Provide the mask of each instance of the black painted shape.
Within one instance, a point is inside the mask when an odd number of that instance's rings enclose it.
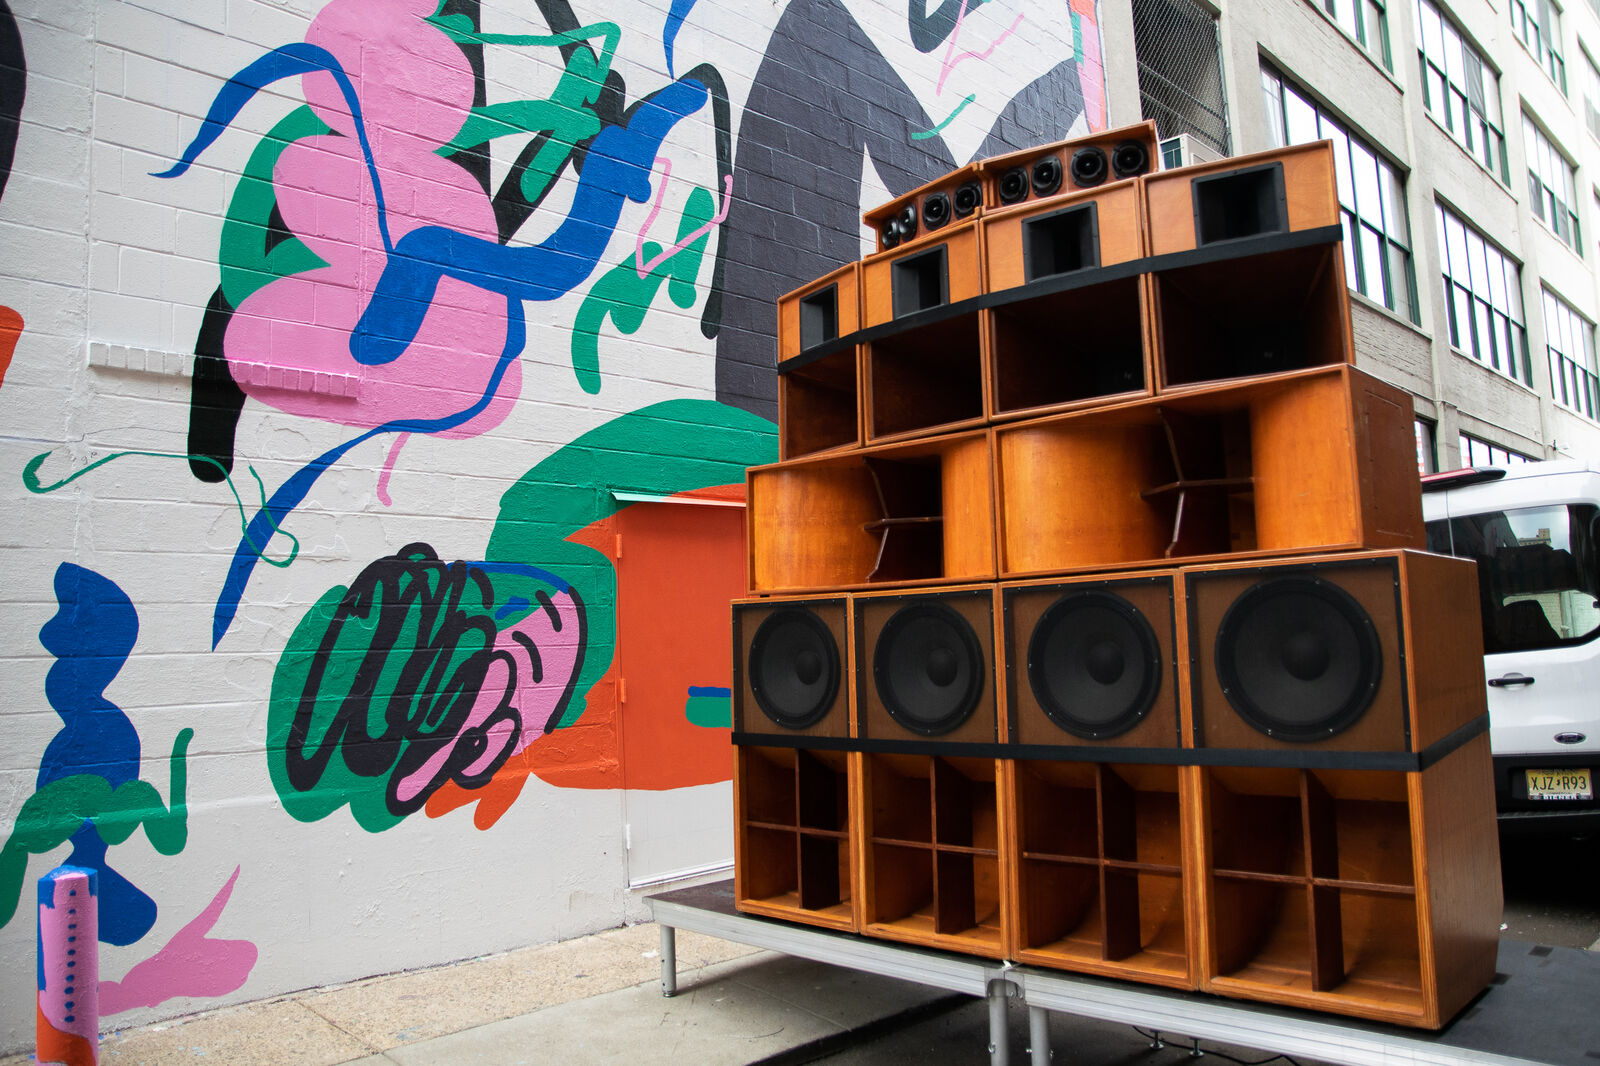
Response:
[[[233,311],[220,286],[213,294],[207,306],[196,342],[187,448],[191,473],[201,482],[222,482],[232,470],[237,424],[246,396],[232,377],[223,353],[225,331]]]
[[[0,0],[0,196],[2,196],[10,175],[26,88],[26,62],[19,30],[7,0]]]
[[[919,52],[928,53],[944,43],[954,29],[961,11],[963,0],[945,0],[931,16],[927,10],[927,0],[908,0],[908,25],[911,41]],[[968,7],[968,13],[980,6],[986,0],[977,0]]]
[[[478,183],[485,194],[489,194],[491,181],[490,160],[487,145],[469,147],[447,157],[468,171]],[[483,107],[487,101],[484,52],[482,43],[457,42],[457,46],[467,59],[474,76],[474,108]],[[481,30],[481,0],[445,0],[438,13],[442,17],[465,15],[475,30]]]
[[[719,206],[729,193],[726,179],[733,171],[731,106],[726,85],[718,69],[709,62],[695,67],[682,76],[686,80],[697,81],[706,88],[711,98],[717,160],[717,176],[714,192]],[[715,228],[717,248],[710,287],[701,316],[701,333],[708,339],[715,337],[720,329],[727,254],[726,234],[723,226]]]
[[[262,239],[264,254],[270,256],[273,250],[284,241],[295,237],[288,227],[281,214],[277,200],[274,198]]]

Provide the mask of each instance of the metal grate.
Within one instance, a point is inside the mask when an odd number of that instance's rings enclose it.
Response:
[[[1143,115],[1156,123],[1159,137],[1163,139],[1186,133],[1214,149],[1220,155],[1229,155],[1229,137],[1223,88],[1221,52],[1216,15],[1193,0],[1132,0],[1136,57]]]

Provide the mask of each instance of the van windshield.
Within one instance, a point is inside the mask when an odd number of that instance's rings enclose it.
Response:
[[[1489,653],[1529,650],[1581,643],[1594,638],[1600,631],[1600,560],[1597,556],[1597,540],[1600,536],[1600,507],[1574,504],[1495,511],[1427,523],[1428,550],[1477,560],[1485,649]]]

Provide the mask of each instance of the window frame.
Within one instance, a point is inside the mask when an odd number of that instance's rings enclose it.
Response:
[[[1530,19],[1527,0],[1512,0],[1508,6],[1513,32],[1559,89],[1563,96],[1568,96],[1564,54],[1560,49],[1562,9],[1551,0],[1533,0],[1534,12]]]
[[[1546,286],[1541,286],[1547,354],[1551,379],[1551,399],[1558,407],[1593,421],[1600,421],[1600,375],[1597,371],[1596,351],[1596,327],[1573,306]],[[1583,349],[1581,363],[1576,353],[1579,348]]]
[[[1444,203],[1436,200],[1434,213],[1439,251],[1440,273],[1444,287],[1446,339],[1453,351],[1531,389],[1533,381],[1521,281],[1521,264]]]
[[[1465,35],[1458,24],[1433,0],[1417,0],[1419,65],[1425,109],[1442,125],[1454,141],[1509,189],[1511,183],[1498,71]],[[1467,81],[1475,64],[1478,71],[1483,105],[1475,105]],[[1434,45],[1430,31],[1437,24],[1438,42]],[[1437,58],[1430,54],[1435,47],[1441,53]],[[1474,132],[1483,143],[1474,145]]]
[[[1584,257],[1581,224],[1576,195],[1577,181],[1576,167],[1525,110],[1523,114],[1524,154],[1527,164],[1529,203],[1534,215],[1553,236],[1580,257]],[[1560,197],[1545,176],[1544,170],[1559,170],[1563,186]]]
[[[1409,218],[1404,174],[1385,156],[1265,59],[1260,64],[1263,98],[1269,114],[1270,135],[1278,148],[1325,138],[1333,140],[1347,285],[1356,293],[1416,325],[1420,325],[1420,307],[1415,274],[1415,232]],[[1307,111],[1315,129],[1304,128]],[[1297,105],[1291,115],[1290,97]],[[1371,292],[1375,281],[1382,291]]]

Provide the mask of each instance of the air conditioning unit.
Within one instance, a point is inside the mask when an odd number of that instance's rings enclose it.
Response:
[[[1185,133],[1162,139],[1158,143],[1161,162],[1161,169],[1165,170],[1218,160],[1223,157],[1213,147],[1191,134]]]

